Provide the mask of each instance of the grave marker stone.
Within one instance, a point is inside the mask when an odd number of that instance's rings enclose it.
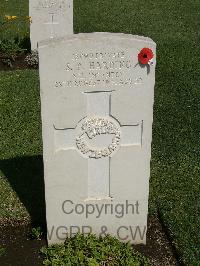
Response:
[[[123,34],[106,33],[75,34],[57,39],[42,41],[39,46],[41,99],[43,142],[43,148],[46,200],[46,209],[49,244],[64,242],[65,238],[78,232],[85,233],[93,232],[98,235],[111,234],[123,241],[130,241],[135,244],[146,242],[148,203],[152,130],[155,74],[155,43],[148,38]],[[153,64],[141,65],[138,61],[138,55],[145,46],[151,49],[154,55]]]
[[[42,40],[50,38],[61,37],[73,33],[73,0],[29,0],[29,15],[31,18],[30,30],[31,48],[33,50],[37,49],[37,43]]]

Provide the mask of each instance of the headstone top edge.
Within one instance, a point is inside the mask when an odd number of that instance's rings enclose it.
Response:
[[[68,41],[72,41],[77,39],[88,40],[96,38],[98,41],[98,38],[113,38],[124,39],[124,40],[128,39],[132,40],[145,42],[149,44],[150,43],[155,46],[156,46],[156,44],[151,38],[147,37],[129,34],[119,33],[101,32],[95,32],[91,33],[86,33],[70,34],[63,37],[56,38],[43,40],[38,43],[38,47],[39,49],[42,48],[49,46],[54,45],[57,43]]]

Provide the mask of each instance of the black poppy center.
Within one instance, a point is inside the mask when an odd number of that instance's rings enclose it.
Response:
[[[147,54],[145,54],[144,53],[143,58],[147,58]]]

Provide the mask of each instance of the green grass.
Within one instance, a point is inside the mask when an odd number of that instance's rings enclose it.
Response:
[[[0,2],[0,21],[4,20],[5,15],[15,16],[19,17],[17,19],[8,23],[3,25],[2,27],[0,24],[0,40],[7,38],[7,39],[19,37],[21,39],[23,39],[29,37],[29,22],[25,19],[29,14],[28,7],[29,1],[27,0],[17,0],[19,1],[14,0],[10,0],[6,1],[7,0],[3,0],[1,1]]]
[[[5,255],[6,253],[6,249],[4,247],[0,246],[0,257]]]
[[[29,156],[41,154],[41,134],[40,111],[39,86],[38,73],[35,71],[25,70],[27,71],[0,72],[0,105],[1,115],[0,120],[1,133],[0,137],[1,145],[1,159],[13,158],[20,156]]]
[[[149,36],[157,43],[157,62],[154,115],[153,137],[151,170],[150,205],[150,213],[154,214],[158,210],[160,216],[167,227],[182,259],[188,266],[195,266],[200,265],[200,255],[199,251],[200,241],[199,233],[200,229],[200,211],[199,198],[200,184],[199,180],[200,170],[199,160],[200,156],[200,125],[199,121],[200,113],[200,63],[199,43],[200,37],[200,4],[199,0],[187,1],[150,1],[138,0],[134,1],[122,0],[74,0],[74,26],[76,32],[87,32],[100,31],[121,32]],[[0,90],[1,126],[0,147],[1,168],[3,173],[6,177],[0,179],[0,189],[4,195],[0,200],[0,217],[23,217],[29,214],[39,217],[37,209],[30,205],[31,196],[27,187],[34,186],[33,193],[40,194],[39,187],[41,187],[42,167],[41,158],[36,156],[41,153],[41,134],[39,100],[38,76],[36,71],[16,71],[18,72],[0,73]],[[10,13],[19,9],[16,1],[9,1]],[[11,28],[9,34],[15,36],[16,30]],[[2,14],[8,12],[5,8],[0,10]],[[27,0],[23,13],[27,12]],[[22,201],[24,206],[19,205]],[[9,183],[13,190],[9,187]]]
[[[38,75],[37,71],[28,71],[0,72],[0,148],[0,170],[0,189],[1,193],[0,202],[0,217],[19,219],[21,218],[26,219],[32,217],[33,222],[44,216],[44,195],[42,157],[37,155],[42,154],[40,110],[39,87]]]
[[[41,227],[36,227],[38,228],[32,228],[30,235],[31,239],[41,240],[41,238],[43,234]]]
[[[93,235],[89,235],[85,237],[79,234],[74,237],[66,240],[65,244],[61,245],[55,245],[48,248],[42,248],[42,252],[45,256],[44,261],[44,265],[66,265],[77,266],[75,265],[84,266],[98,266],[102,265],[113,266],[146,266],[150,265],[148,260],[138,252],[133,251],[131,245],[122,243],[118,240],[114,238],[109,236],[97,238],[97,237]]]

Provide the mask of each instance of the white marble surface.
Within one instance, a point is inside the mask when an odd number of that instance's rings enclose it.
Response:
[[[39,43],[41,103],[43,139],[47,226],[49,234],[48,239],[49,244],[64,242],[65,236],[70,236],[79,231],[84,233],[91,231],[96,234],[109,233],[117,237],[122,241],[130,241],[134,243],[146,243],[148,203],[152,131],[154,94],[156,45],[150,38],[121,34],[106,33],[74,34],[63,38],[43,41]],[[138,54],[143,47],[152,48],[154,55],[154,64],[150,66],[141,66],[138,62]]]
[[[33,50],[37,49],[37,43],[42,40],[50,38],[61,37],[73,33],[73,0],[29,0],[29,15],[31,18],[30,30],[31,48]]]

